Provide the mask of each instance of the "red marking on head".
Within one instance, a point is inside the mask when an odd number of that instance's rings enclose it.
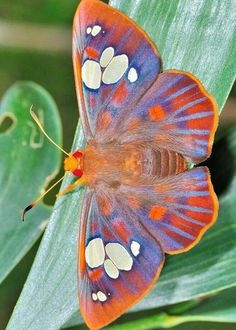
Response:
[[[149,110],[149,116],[150,116],[152,120],[159,121],[163,120],[166,116],[164,109],[159,105],[158,105],[151,107]]]
[[[128,93],[128,91],[126,87],[126,81],[124,81],[126,80],[122,81],[120,85],[117,88],[112,97],[112,101],[117,104],[119,105],[123,103]]]
[[[85,54],[89,57],[94,59],[98,59],[99,55],[97,51],[94,49],[90,47],[89,47],[85,49]]]
[[[166,212],[166,208],[162,206],[156,205],[152,207],[149,213],[149,217],[153,220],[160,220]]]
[[[83,157],[83,153],[79,151],[77,151],[73,153],[73,156],[76,158],[82,158]]]
[[[102,268],[98,268],[98,269],[93,270],[90,272],[89,273],[89,277],[92,281],[96,281],[100,279],[103,273],[103,269]]]
[[[78,177],[81,177],[83,175],[83,171],[80,169],[76,169],[74,172],[73,170],[73,174]]]

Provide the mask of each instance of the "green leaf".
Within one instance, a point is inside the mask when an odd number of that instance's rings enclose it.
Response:
[[[37,126],[33,121],[29,113],[29,109],[32,104],[35,104],[35,109],[43,120],[46,128],[49,133],[57,142],[61,143],[61,126],[56,106],[51,98],[46,91],[36,84],[29,82],[22,82],[16,84],[7,91],[2,100],[0,110],[0,122],[1,126],[0,141],[1,158],[0,167],[0,180],[1,192],[0,207],[1,211],[0,220],[0,283],[27,252],[42,232],[51,213],[52,208],[41,203],[31,214],[31,218],[24,223],[21,220],[21,211],[39,195],[41,190],[51,179],[58,172],[60,164],[60,154],[50,143],[46,142],[44,137],[39,132]]]
[[[236,323],[236,287],[225,290],[205,301],[204,301],[198,306],[184,314],[180,316],[183,322],[201,321],[224,322],[232,323]]]
[[[216,98],[221,109],[230,90],[235,74],[235,46],[232,42],[234,37],[233,24],[234,7],[232,1],[223,3],[219,0],[212,2],[206,1],[145,1],[138,0],[113,3],[128,13],[139,22],[157,43],[164,60],[164,69],[171,68],[188,70],[196,75]],[[46,231],[28,279],[8,326],[8,330],[17,328],[32,329],[44,328],[57,329],[65,325],[83,323],[77,311],[77,292],[76,275],[78,226],[82,196],[82,190],[59,199],[56,204],[48,227]],[[236,281],[234,274],[236,270],[236,245],[235,241],[236,225],[234,218],[235,213],[231,207],[235,204],[235,194],[233,188],[222,201],[218,223],[205,236],[199,245],[191,251],[185,254],[171,257],[167,257],[166,265],[159,280],[150,294],[131,310],[136,311],[181,302],[235,285]],[[73,150],[82,146],[84,142],[82,132],[78,126]],[[67,177],[63,184],[62,190],[72,181],[72,177]]]
[[[77,240],[79,216],[80,207],[82,196],[82,189],[77,192],[73,192],[65,197],[59,198],[55,204],[54,211],[44,235],[36,257],[27,281],[28,283],[25,287],[15,308],[13,316],[8,326],[9,329],[14,329],[18,323],[17,327],[23,329],[28,327],[31,329],[59,329],[62,324],[78,309],[77,300],[76,276],[77,253]],[[82,131],[78,125],[75,145],[80,146],[84,145]],[[61,191],[73,181],[72,175],[68,175],[62,184]]]
[[[150,330],[158,328],[170,328],[179,324],[189,322],[199,322],[199,321],[232,323],[236,323],[236,287],[229,289],[222,292],[211,298],[201,302],[198,306],[187,312],[181,315],[174,315],[161,312],[156,314],[149,317],[141,318],[137,320],[118,325],[108,327],[107,329],[112,330]]]

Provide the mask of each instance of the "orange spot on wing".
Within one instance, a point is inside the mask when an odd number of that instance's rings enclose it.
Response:
[[[165,117],[166,116],[165,113],[164,109],[159,105],[155,106],[154,106],[149,109],[149,116],[150,116],[152,120],[159,121],[163,120]]]
[[[85,54],[89,57],[96,59],[98,59],[99,55],[97,51],[94,49],[89,47],[85,49]]]
[[[122,81],[120,85],[117,88],[112,97],[112,101],[113,101],[117,104],[122,104],[125,99],[128,93],[128,91],[126,87],[126,82],[124,81]]]
[[[97,280],[102,276],[103,270],[102,268],[97,268],[99,269],[96,269],[92,271],[89,273],[89,277],[92,281],[96,281]]]
[[[149,217],[154,220],[160,220],[160,218],[164,215],[166,211],[165,207],[157,205],[156,205],[152,207],[149,213]]]

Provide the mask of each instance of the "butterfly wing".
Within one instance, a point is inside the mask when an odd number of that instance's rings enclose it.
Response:
[[[218,212],[218,201],[211,183],[209,171],[207,167],[198,167],[172,176],[160,179],[152,179],[149,185],[148,182],[139,187],[131,186],[125,186],[125,193],[127,195],[122,197],[129,201],[131,195],[131,205],[134,205],[133,211],[135,216],[144,223],[150,234],[157,238],[164,252],[170,254],[174,254],[181,253],[190,249],[198,242],[206,230],[215,222]]]
[[[90,141],[95,139],[97,143],[105,143],[114,140],[124,143],[140,140],[145,141],[156,140],[159,146],[165,149],[177,151],[196,164],[209,157],[218,120],[217,106],[214,100],[204,89],[200,82],[191,74],[175,70],[169,71],[159,74],[161,63],[159,54],[146,34],[132,21],[121,13],[101,2],[96,0],[83,0],[77,11],[74,21],[73,38],[73,59],[76,85],[83,128],[86,139]]]
[[[215,220],[218,208],[217,200],[214,194],[207,168],[201,167],[165,179],[151,180],[142,186],[121,184],[117,187],[110,187],[104,183],[97,185],[94,191],[87,189],[83,203],[79,241],[79,264],[78,271],[79,297],[81,313],[89,327],[95,329],[103,327],[118,317],[139,300],[150,290],[158,277],[164,261],[163,252],[172,254],[186,251],[196,244],[207,228],[211,226]]]
[[[78,290],[80,309],[82,315],[89,328],[96,329],[103,327],[117,318],[131,306],[141,299],[150,289],[158,277],[164,262],[164,257],[163,252],[159,243],[155,238],[150,235],[136,219],[130,219],[131,214],[126,214],[121,209],[121,205],[118,205],[119,198],[116,198],[116,193],[110,189],[100,186],[96,192],[92,193],[88,188],[85,195],[82,211],[82,217],[79,240],[79,249]],[[126,211],[130,212],[128,208]]]
[[[175,70],[171,70],[160,74],[155,82],[148,91],[142,98],[132,112],[124,116],[122,126],[117,127],[115,139],[121,143],[125,143],[151,141],[156,141],[159,147],[168,150],[172,150],[183,155],[194,163],[198,163],[206,159],[210,155],[214,137],[218,122],[217,106],[214,100],[204,89],[200,82],[192,75],[188,73]]]
[[[95,138],[96,142],[104,142],[108,141],[112,138],[117,122],[122,123],[123,115],[132,108],[151,86],[157,78],[161,66],[160,57],[155,47],[145,33],[131,20],[126,16],[100,1],[94,0],[83,0],[79,6],[74,18],[73,37],[73,60],[75,79],[80,111],[80,115],[86,140],[90,141]],[[116,125],[112,124],[114,121]]]

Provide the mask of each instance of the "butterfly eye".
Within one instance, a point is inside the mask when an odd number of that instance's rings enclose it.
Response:
[[[83,173],[84,172],[80,169],[75,169],[77,170],[73,171],[73,174],[78,177],[82,177]]]
[[[78,158],[82,158],[83,157],[83,153],[79,151],[77,151],[73,153],[73,156],[78,159]]]

